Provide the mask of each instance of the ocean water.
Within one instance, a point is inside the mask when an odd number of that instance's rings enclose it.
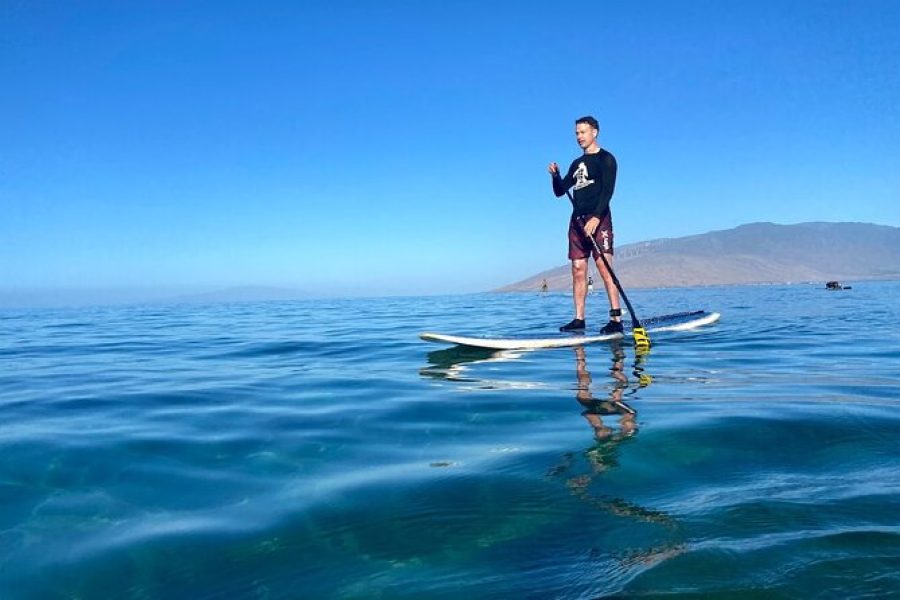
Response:
[[[900,598],[900,283],[858,283],[838,293],[807,285],[633,291],[639,316],[703,308],[723,313],[719,323],[699,331],[657,335],[651,354],[639,358],[628,344],[599,344],[573,349],[494,353],[424,343],[418,331],[496,334],[549,332],[571,317],[569,296],[528,294],[0,311],[0,598],[130,598],[600,598],[605,597]],[[605,298],[593,296],[587,316],[599,327]]]

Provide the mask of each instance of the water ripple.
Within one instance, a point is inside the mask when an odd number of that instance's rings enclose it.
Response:
[[[0,596],[18,598],[124,597],[143,598],[311,597],[472,598],[584,598],[645,596],[784,597],[887,597],[900,594],[900,465],[895,441],[900,437],[900,331],[886,326],[877,337],[860,331],[859,323],[900,321],[898,283],[858,284],[842,298],[809,285],[634,291],[633,299],[641,315],[707,308],[723,312],[722,322],[703,331],[656,335],[651,354],[637,358],[628,344],[529,352],[490,352],[430,345],[416,339],[420,330],[472,333],[546,332],[571,316],[569,296],[524,294],[13,311],[0,314],[0,411],[4,424],[0,437]]]

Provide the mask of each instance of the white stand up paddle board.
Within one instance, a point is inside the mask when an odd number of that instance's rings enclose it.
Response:
[[[562,334],[553,337],[539,338],[493,338],[450,335],[429,332],[421,333],[419,337],[424,341],[454,344],[471,347],[502,350],[570,347],[618,339],[631,335],[627,328],[624,334],[590,335],[570,335]],[[721,315],[715,312],[697,311],[649,318],[641,321],[647,333],[671,331],[682,331],[694,329],[718,321]]]

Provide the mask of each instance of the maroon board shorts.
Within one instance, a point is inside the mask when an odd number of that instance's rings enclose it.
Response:
[[[589,238],[584,232],[584,225],[591,216],[583,216],[579,217],[573,216],[570,220],[568,234],[569,247],[568,256],[569,260],[585,259],[592,255],[595,260],[600,257]],[[607,211],[594,233],[594,238],[599,248],[606,254],[613,254],[613,232],[611,216],[611,212]]]

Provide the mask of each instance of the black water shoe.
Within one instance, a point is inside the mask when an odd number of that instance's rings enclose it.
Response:
[[[573,331],[583,331],[585,328],[585,321],[582,319],[574,319],[567,324],[560,327],[560,331],[566,332]]]
[[[600,329],[600,335],[606,335],[618,333],[623,333],[623,324],[618,321],[610,320],[604,327]]]

